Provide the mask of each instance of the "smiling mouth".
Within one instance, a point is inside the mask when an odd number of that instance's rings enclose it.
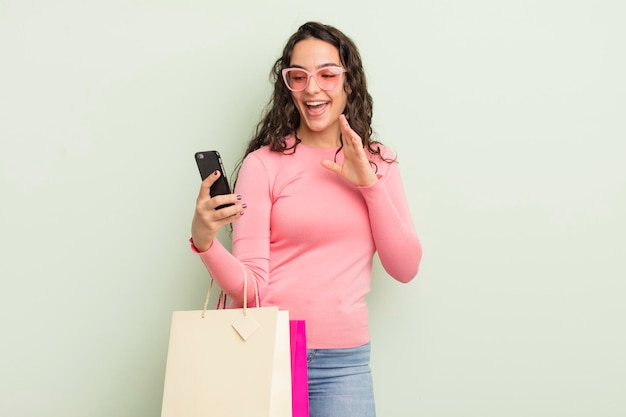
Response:
[[[317,107],[329,103],[326,101],[316,101],[314,102],[307,102],[306,105],[310,107]]]
[[[328,101],[310,101],[312,102],[307,102],[305,103],[310,113],[315,114],[321,113],[329,103]]]

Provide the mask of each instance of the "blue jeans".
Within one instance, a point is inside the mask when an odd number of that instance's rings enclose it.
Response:
[[[370,343],[355,348],[337,349],[307,349],[309,388],[309,397],[310,417],[375,417],[375,407],[371,372],[369,364],[370,358]]]

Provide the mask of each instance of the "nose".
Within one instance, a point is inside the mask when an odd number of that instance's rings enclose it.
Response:
[[[318,84],[315,76],[313,75],[312,75],[308,77],[307,84],[304,91],[308,93],[314,93],[320,90],[321,89]]]

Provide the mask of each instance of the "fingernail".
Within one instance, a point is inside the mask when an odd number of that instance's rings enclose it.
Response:
[[[213,173],[214,176],[218,175],[219,171],[217,170],[216,169]]]
[[[247,204],[245,203],[243,203],[242,206],[242,208],[245,208],[243,209],[247,208]]]
[[[241,200],[242,199],[241,195],[238,195],[236,196],[237,200]]]
[[[244,211],[242,211],[241,210],[240,215],[244,215]]]

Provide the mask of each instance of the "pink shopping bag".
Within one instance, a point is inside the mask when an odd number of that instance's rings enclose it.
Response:
[[[292,410],[293,417],[309,417],[308,382],[307,353],[306,355],[306,343],[305,320],[290,320],[290,334],[292,391]]]

